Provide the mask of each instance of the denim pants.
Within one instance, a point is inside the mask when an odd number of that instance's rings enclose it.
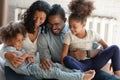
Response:
[[[63,60],[65,66],[71,69],[77,69],[82,71],[82,72],[92,69],[93,70],[97,70],[95,71],[100,70],[111,58],[113,68],[113,72],[114,71],[120,70],[120,52],[119,48],[115,45],[113,45],[109,47],[100,52],[96,57],[84,60],[78,61],[72,57],[70,56],[66,56]]]
[[[42,78],[51,79],[52,78],[60,80],[82,80],[83,76],[83,73],[79,70],[71,70],[67,68],[66,68],[61,65],[57,63],[54,64],[50,69],[51,70],[45,70],[41,68],[40,67],[38,63],[32,64],[26,64],[28,65],[24,64],[22,65],[17,68],[14,68],[9,62],[7,66],[6,64],[7,67],[9,65],[10,68],[16,72],[21,74],[28,75],[32,75],[36,77],[38,79],[44,79]]]
[[[6,80],[39,80],[33,76],[27,76],[27,75],[18,74],[9,67],[5,67],[5,75],[6,75]],[[58,80],[58,79],[54,79],[52,78],[52,79],[45,79],[45,78],[41,80]],[[39,79],[40,80],[40,79]]]
[[[104,71],[100,70],[96,71],[95,77],[91,80],[120,80],[120,77],[116,76],[117,75],[110,74]]]
[[[8,67],[5,67],[5,70],[6,80],[37,80],[35,77],[31,76],[29,76],[18,74]],[[94,78],[91,80],[120,80],[120,78],[117,77],[117,76],[109,74],[101,70],[99,71],[97,71]],[[44,80],[58,80],[56,79],[41,79]],[[7,72],[7,73],[6,74],[6,72]]]
[[[6,66],[5,67],[5,74],[6,80],[37,80],[35,77],[31,76],[24,75],[20,74],[18,74],[10,68]]]

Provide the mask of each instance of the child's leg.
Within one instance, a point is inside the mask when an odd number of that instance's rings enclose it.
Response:
[[[111,58],[113,66],[113,71],[117,71],[120,70],[120,59],[119,61],[120,57],[120,53],[119,49],[116,45],[112,45],[114,46],[111,46],[105,49],[99,54],[94,58],[92,59],[94,66],[93,64],[93,69],[98,70],[102,68]]]
[[[62,71],[69,72],[74,72],[79,71],[81,70],[71,69],[67,68],[64,66],[58,63],[53,64],[53,67],[57,67],[58,68]]]
[[[85,72],[84,73],[83,80],[91,80],[95,75],[95,71],[94,70],[90,70]],[[54,64],[54,66],[55,66],[63,71],[70,72],[72,73],[74,71],[78,71],[79,72],[81,70],[74,70],[76,69],[72,70],[74,69],[69,69],[65,67],[58,63]]]
[[[73,71],[68,69],[68,70],[63,67],[60,65],[61,66],[57,65],[57,67],[55,66],[51,68],[51,69],[46,71],[40,68],[39,65],[40,64],[31,64],[30,66],[30,64],[26,66],[25,65],[21,65],[21,66],[17,68],[11,67],[14,71],[19,73],[22,74],[32,75],[39,79],[46,78],[51,79],[49,78],[53,78],[61,80],[83,80],[83,76],[85,79],[85,77],[90,78],[88,80],[92,78],[93,75],[94,77],[94,74],[91,74],[91,76],[87,75],[88,74],[83,75],[83,73],[78,70],[78,71],[73,70],[75,71]],[[67,71],[69,72],[66,72]]]
[[[63,61],[65,66],[71,69],[75,69],[80,70],[83,72],[91,69],[92,61],[91,59],[87,59],[85,60],[79,61],[74,58],[70,56],[65,56],[67,57],[64,57]]]
[[[66,56],[63,60],[64,63],[66,67],[73,69],[77,69],[82,71],[86,71],[90,69],[96,70],[100,70],[110,59],[112,59],[113,67],[114,72],[115,70],[115,74],[116,74],[120,73],[120,59],[119,61],[120,57],[120,52],[119,48],[115,45],[114,45],[112,46],[111,46],[105,49],[99,54],[94,58],[89,59],[81,61],[77,61],[77,60],[70,56]]]
[[[26,75],[18,74],[15,72],[10,68],[5,66],[5,74],[6,80],[36,80],[38,79],[33,76],[30,76]]]
[[[30,75],[32,75],[39,79],[44,78],[53,78],[61,80],[82,80],[83,76],[83,75],[84,74],[79,71],[75,71],[77,72],[73,71],[74,72],[70,71],[72,72],[66,72],[61,70],[60,68],[56,67],[52,67],[50,70],[46,71],[40,68],[38,64],[34,64],[36,65],[32,65],[27,68],[29,71]]]

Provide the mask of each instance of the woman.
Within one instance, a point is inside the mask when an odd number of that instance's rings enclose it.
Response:
[[[39,0],[39,1],[34,2],[28,9],[25,13],[23,17],[23,22],[17,23],[19,24],[23,24],[25,27],[27,31],[27,34],[23,44],[24,49],[26,49],[27,53],[33,54],[35,56],[34,52],[35,54],[37,50],[37,38],[41,29],[42,32],[46,32],[46,29],[45,25],[47,16],[49,12],[50,6],[47,2]],[[16,73],[8,67],[5,67],[5,72],[6,80],[37,80],[37,79],[31,76],[27,76],[18,74]],[[21,64],[23,63],[23,59],[20,57],[15,56],[14,54],[17,54],[14,52],[10,52],[12,53],[5,53],[5,55],[4,55],[6,59],[7,59],[13,64]]]

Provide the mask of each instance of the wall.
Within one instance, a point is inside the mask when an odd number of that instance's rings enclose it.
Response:
[[[116,19],[116,23],[113,28],[112,33],[113,33],[112,42],[114,44],[120,45],[120,37],[116,37],[119,36],[116,34],[120,34],[119,29],[120,31],[120,14],[119,16],[120,12],[120,0],[92,0],[90,1],[94,1],[95,8],[97,8],[93,11],[93,15],[101,16],[104,17],[104,16],[109,18],[113,18]],[[34,0],[8,0],[9,8],[8,17],[8,21],[14,20],[14,14],[15,16],[14,11],[14,9],[17,7],[27,8],[28,7],[32,4],[32,2],[36,1]],[[68,10],[69,12],[68,7],[68,3],[72,0],[44,0],[46,1],[52,5],[53,4],[57,3],[61,5],[62,5],[62,8],[63,6],[67,14]],[[107,34],[110,36],[111,36],[111,34]]]

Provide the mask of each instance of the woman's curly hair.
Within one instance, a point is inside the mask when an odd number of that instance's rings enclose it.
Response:
[[[19,35],[19,33],[22,34],[25,38],[26,34],[26,30],[25,27],[21,24],[17,23],[9,23],[8,25],[0,28],[0,37],[1,39],[0,40],[5,43],[10,40],[16,37],[18,33]]]
[[[82,22],[86,21],[87,17],[91,15],[91,14],[94,9],[93,2],[85,0],[74,0],[70,2],[69,6],[70,12],[71,10],[71,14],[69,18],[70,19],[76,19]]]
[[[24,26],[25,26],[28,33],[34,33],[34,19],[33,21],[35,11],[38,11],[36,10],[41,11],[42,11],[46,13],[47,17],[48,16],[50,8],[50,5],[46,2],[42,0],[39,0],[35,2],[28,8],[30,9],[26,9],[28,10],[24,13],[23,17],[24,21]],[[41,29],[44,30],[46,32],[47,27],[46,29],[47,26],[46,25],[47,21],[46,21],[41,25],[39,25],[43,28]],[[47,19],[46,18],[46,20],[47,20]]]

